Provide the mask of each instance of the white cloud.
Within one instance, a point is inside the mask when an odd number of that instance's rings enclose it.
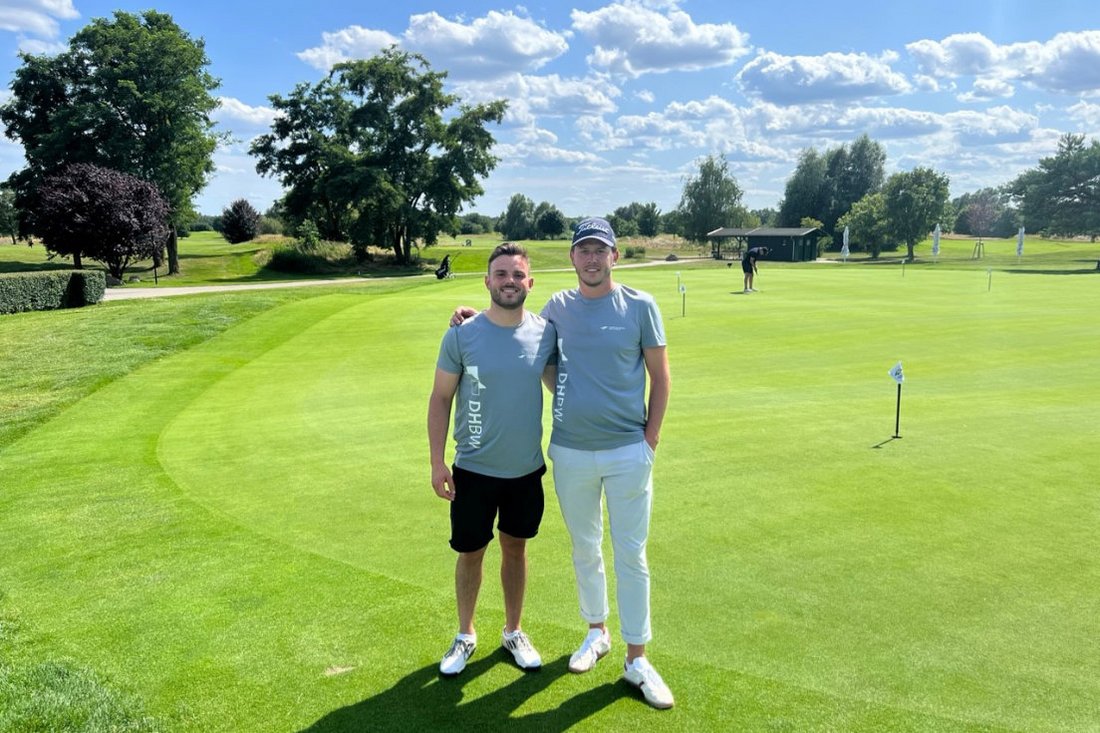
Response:
[[[262,106],[250,106],[235,98],[227,97],[219,97],[219,106],[213,115],[216,119],[242,122],[255,127],[266,127],[271,125],[277,114],[273,108]]]
[[[429,58],[434,65],[447,70],[450,76],[457,79],[491,79],[519,72],[536,70],[564,53],[569,47],[561,34],[548,30],[529,18],[518,16],[510,12],[490,11],[487,15],[467,23],[448,20],[434,12],[413,15],[404,36],[404,46]]]
[[[592,66],[631,77],[637,77],[646,73],[660,73],[675,70],[696,70],[727,65],[750,52],[748,36],[732,24],[696,24],[687,13],[670,4],[664,14],[635,0],[623,0],[591,12],[572,10],[573,28],[595,42],[595,50],[587,59]]]
[[[639,100],[648,104],[651,104],[656,101],[656,96],[652,91],[644,89],[634,91],[634,97]]]
[[[519,72],[536,70],[567,51],[568,45],[563,35],[546,29],[531,19],[508,12],[491,11],[483,17],[467,22],[447,19],[434,11],[410,16],[408,27],[399,38],[387,32],[353,25],[338,31],[322,33],[322,45],[298,53],[299,58],[318,69],[328,70],[333,64],[348,60],[369,58],[389,46],[397,44],[408,51],[422,54],[437,69],[447,71],[451,80],[485,80]]]
[[[19,51],[25,53],[32,55],[44,55],[51,56],[56,55],[68,49],[68,43],[61,41],[50,41],[41,39],[29,38],[24,37],[19,39]]]
[[[55,38],[59,33],[58,19],[66,20],[77,18],[79,14],[73,6],[71,0],[5,0],[0,5],[0,30],[19,33],[26,33],[45,38]]]
[[[563,78],[557,75],[538,76],[514,74],[491,82],[467,82],[456,85],[456,90],[464,102],[477,103],[503,98],[509,102],[506,120],[523,125],[533,124],[535,115],[581,117],[599,115],[617,110],[614,99],[622,94],[619,89],[605,80],[596,78]]]
[[[997,81],[1002,85],[1015,80],[1025,81],[1034,87],[1054,92],[1100,94],[1100,30],[1060,33],[1047,42],[1028,42],[998,46],[980,33],[954,34],[940,41],[922,40],[908,44],[906,48],[923,74],[939,78],[976,77],[975,89],[967,95],[967,100],[1007,95],[989,91]],[[985,88],[979,87],[978,82],[986,84]]]
[[[357,25],[353,25],[338,31],[322,33],[322,45],[297,53],[298,58],[313,67],[326,72],[335,64],[353,59],[368,58],[375,55],[386,47],[396,44],[399,40],[387,32],[369,29]]]
[[[1091,131],[1093,135],[1097,134],[1096,131],[1100,131],[1100,104],[1094,104],[1084,101],[1080,101],[1066,109],[1070,118],[1077,122],[1084,128]]]
[[[998,144],[1024,141],[1028,139],[1033,131],[1038,128],[1038,118],[1033,114],[1004,106],[1000,106],[981,111],[965,110],[948,113],[943,116],[949,128],[963,145],[968,146]]]
[[[785,56],[770,52],[763,52],[747,64],[736,76],[741,89],[746,95],[781,104],[803,104],[816,101],[854,99],[911,92],[912,87],[903,75],[892,70],[888,64],[896,58],[891,54],[876,58],[863,54],[826,53],[820,56]]]
[[[992,78],[983,78],[975,81],[971,91],[957,95],[958,101],[966,103],[980,101],[987,101],[998,98],[1005,98],[1012,97],[1015,92],[1014,86],[1003,80]]]

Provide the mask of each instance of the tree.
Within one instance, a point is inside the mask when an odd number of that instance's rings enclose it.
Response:
[[[460,105],[461,99],[442,90],[446,73],[432,71],[424,57],[389,48],[370,59],[337,64],[326,78],[314,85],[300,84],[286,98],[276,95],[269,98],[278,113],[271,132],[258,138],[251,147],[259,173],[277,176],[287,191],[285,205],[293,220],[315,219],[325,239],[348,238],[361,257],[370,243],[392,249],[399,264],[410,263],[413,243],[434,244],[440,232],[458,233],[457,215],[462,206],[484,193],[480,182],[497,164],[490,151],[495,141],[486,128],[490,122],[500,123],[507,105],[503,100],[472,106]]]
[[[792,226],[806,216],[822,221],[822,230],[828,236],[835,237],[838,219],[866,194],[881,189],[884,177],[885,149],[865,134],[854,140],[850,148],[844,145],[827,150],[822,155],[812,148],[802,152],[795,172],[788,181],[779,214],[780,226]]]
[[[7,136],[22,143],[28,166],[10,176],[19,207],[29,213],[36,210],[33,199],[39,181],[70,163],[90,163],[127,173],[154,183],[170,204],[170,225],[161,249],[167,245],[170,274],[179,272],[175,232],[193,218],[192,198],[203,188],[213,170],[212,155],[218,141],[210,115],[219,103],[211,94],[219,82],[206,71],[209,64],[202,39],[193,39],[176,25],[169,15],[150,10],[137,15],[118,11],[112,20],[97,18],[72,38],[66,51],[52,57],[21,54],[22,66],[16,71],[10,99],[0,110]],[[28,233],[37,231],[32,213],[20,225]]]
[[[1030,231],[1041,231],[1049,235],[1060,236],[1087,235],[1094,241],[1100,234],[1100,142],[1094,140],[1086,144],[1084,135],[1068,134],[1060,138],[1057,155],[1040,160],[1037,168],[1026,171],[1008,185],[1008,189],[1019,206],[1021,217]]]
[[[505,239],[514,241],[532,239],[535,233],[535,206],[533,200],[521,194],[517,193],[512,196],[506,210],[500,219],[499,230]]]
[[[18,219],[18,211],[15,205],[15,193],[7,186],[0,183],[0,236],[10,236],[13,245],[17,244],[17,238],[19,230]]]
[[[638,233],[643,236],[650,237],[656,236],[660,232],[661,213],[655,201],[641,206],[637,215]]]
[[[535,228],[540,238],[552,239],[562,235],[567,227],[565,218],[561,211],[551,204],[543,202],[536,211]]]
[[[73,257],[75,266],[80,267],[82,255],[105,264],[111,275],[121,280],[127,267],[134,261],[151,258],[167,236],[170,211],[168,203],[153,184],[131,175],[89,164],[73,164],[43,179],[37,193],[38,208],[35,212],[38,231],[49,252]]]
[[[795,171],[785,185],[784,197],[780,204],[778,219],[779,225],[783,227],[792,227],[797,225],[804,216],[817,216],[824,210],[826,201],[825,190],[826,184],[827,160],[814,149],[810,148],[802,151]]]
[[[850,248],[869,252],[872,259],[877,259],[883,249],[889,232],[886,214],[884,194],[877,192],[866,195],[854,204],[837,222],[837,229],[842,232],[845,227],[849,227]]]
[[[231,244],[235,244],[252,240],[257,236],[261,214],[245,199],[238,199],[223,211],[221,217],[221,232],[224,238]]]
[[[686,180],[679,205],[681,232],[684,237],[695,242],[705,242],[709,232],[720,227],[736,227],[742,225],[748,211],[741,205],[742,190],[735,179],[728,171],[728,163],[723,156],[710,155],[700,165],[698,174]]]
[[[928,168],[919,167],[907,172],[894,174],[886,182],[883,189],[885,207],[889,233],[897,240],[906,243],[908,260],[913,261],[915,245],[925,237],[943,217],[949,194],[949,180],[946,174],[938,173]]]

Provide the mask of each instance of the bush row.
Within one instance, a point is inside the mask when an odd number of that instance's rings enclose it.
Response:
[[[0,314],[28,311],[76,307],[97,303],[102,299],[106,286],[105,273],[97,270],[60,270],[56,271],[4,274],[0,276]]]

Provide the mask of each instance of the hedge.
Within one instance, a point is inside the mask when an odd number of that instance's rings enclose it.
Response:
[[[26,311],[78,307],[99,302],[103,297],[106,287],[106,277],[102,271],[93,270],[53,271],[4,274],[0,275],[0,314],[5,314]]]

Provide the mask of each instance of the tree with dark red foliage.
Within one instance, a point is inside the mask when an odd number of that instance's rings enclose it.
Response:
[[[58,173],[44,179],[37,192],[36,230],[49,252],[57,255],[72,256],[76,267],[81,268],[81,257],[87,257],[104,264],[112,276],[121,280],[127,267],[135,261],[152,258],[168,235],[169,206],[154,184],[136,177],[100,166],[82,163],[66,166]]]

